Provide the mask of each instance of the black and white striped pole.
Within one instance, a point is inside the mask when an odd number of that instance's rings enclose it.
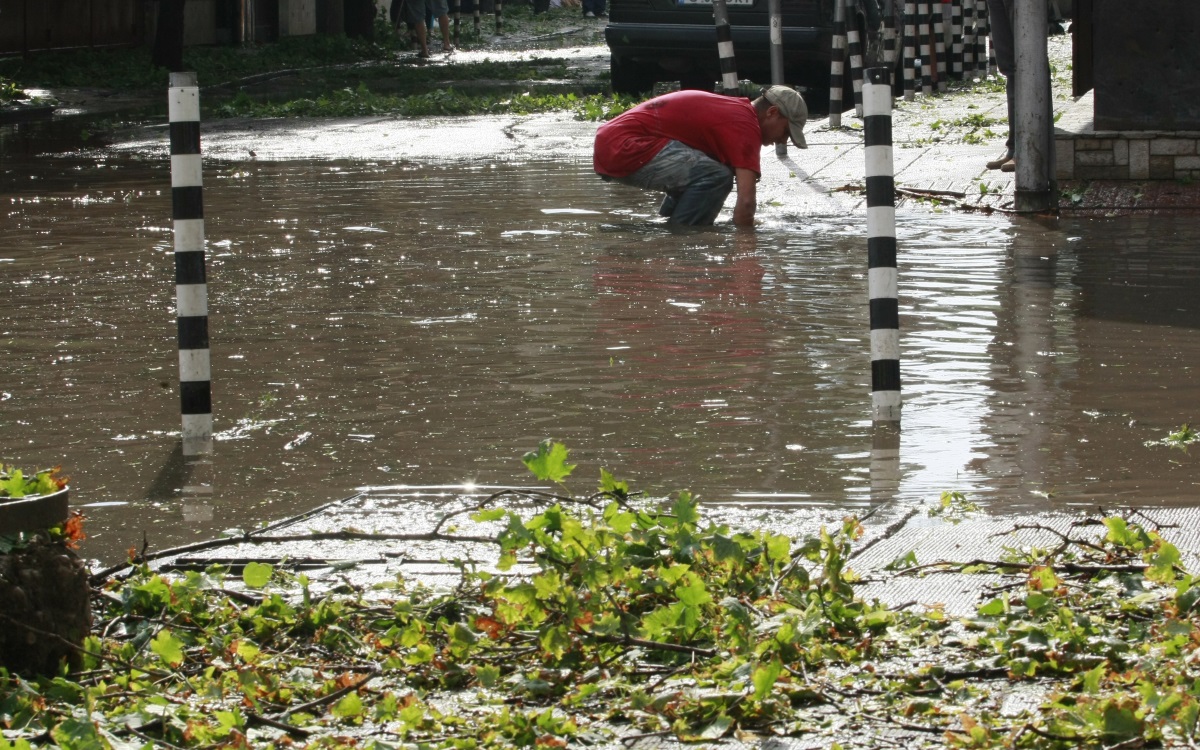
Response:
[[[975,54],[977,66],[983,78],[987,78],[989,67],[988,42],[989,29],[988,10],[986,0],[976,0],[976,37]]]
[[[782,20],[782,0],[768,0],[770,58],[771,80],[773,85],[785,85],[785,79],[783,53]],[[786,157],[788,148],[786,143],[778,143],[775,150],[778,158]]]
[[[904,20],[903,31],[902,64],[904,80],[904,100],[909,101],[915,100],[915,90],[916,28],[915,21],[916,7],[915,0],[908,0],[904,5]]]
[[[944,6],[940,0],[936,0],[933,4],[933,24],[934,46],[937,68],[937,91],[946,92],[948,85],[948,68],[946,59],[944,17]]]
[[[855,11],[856,0],[845,0],[846,6],[846,28],[851,78],[856,116],[860,118],[863,117],[862,87],[863,83],[863,53],[861,35]]]
[[[952,78],[959,81],[963,80],[963,27],[962,0],[952,0],[951,7],[951,33],[952,37],[951,60],[951,70]]]
[[[453,23],[453,42],[455,46],[459,46],[460,40],[461,1],[461,0],[451,0]]]
[[[926,95],[932,95],[932,49],[930,43],[931,38],[930,21],[930,6],[928,2],[918,2],[918,35],[920,40],[919,47],[920,58],[922,62],[921,69],[922,93]]]
[[[843,101],[846,42],[846,5],[841,2],[835,2],[834,7],[833,34],[831,41],[830,98],[828,123],[830,127],[841,127],[841,115],[844,108]]]
[[[880,67],[867,69],[864,90],[864,129],[867,209],[868,279],[873,420],[899,422],[901,409],[899,344],[897,248],[895,222],[894,175],[892,136],[892,101],[889,68]]]
[[[883,59],[884,63],[890,67],[894,66],[896,60],[897,48],[897,32],[895,14],[889,2],[888,7],[883,19],[884,27],[883,32],[884,48]]]
[[[714,19],[716,30],[721,77],[722,93],[731,96],[737,96],[739,91],[733,43],[727,5],[727,0],[714,0],[713,5]]]
[[[495,24],[495,31],[496,35],[502,34],[503,22],[502,14],[503,4],[502,0],[495,0],[494,8]]]
[[[966,80],[973,80],[976,72],[975,59],[976,32],[975,17],[975,0],[963,0],[963,64]]]
[[[199,92],[195,73],[171,73],[169,95],[169,123],[174,246],[183,456],[212,453],[212,426],[211,385],[201,161]]]

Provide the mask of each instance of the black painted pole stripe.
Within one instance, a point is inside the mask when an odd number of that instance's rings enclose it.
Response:
[[[201,250],[194,251],[175,251],[175,284],[206,284],[206,276],[205,253]]]
[[[879,175],[865,177],[867,207],[892,205],[894,197],[894,179],[892,175]]]
[[[172,187],[172,218],[177,221],[203,219],[203,211],[202,186],[189,186],[187,187]]]
[[[871,365],[873,390],[880,391],[901,391],[900,363],[898,359],[880,359],[872,361]]]
[[[210,381],[183,381],[180,385],[180,391],[181,413],[187,415],[207,415],[212,413],[212,406]]]
[[[870,319],[870,330],[891,329],[899,329],[898,302],[897,298],[876,298],[869,301]]]
[[[170,155],[188,155],[200,153],[200,123],[195,121],[187,121],[183,122],[171,122],[169,126],[170,144]]]
[[[177,321],[178,343],[179,349],[186,350],[209,349],[209,345],[208,316],[178,316]]]
[[[875,268],[884,267],[893,268],[897,266],[897,243],[895,237],[878,236],[876,237],[868,237],[868,268]]]
[[[866,115],[863,123],[865,145],[892,145],[892,118],[884,115]]]

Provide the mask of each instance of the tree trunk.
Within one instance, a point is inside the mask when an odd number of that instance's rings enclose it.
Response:
[[[184,20],[185,0],[160,0],[155,42],[152,59],[154,64],[163,67],[172,72],[183,72]]]

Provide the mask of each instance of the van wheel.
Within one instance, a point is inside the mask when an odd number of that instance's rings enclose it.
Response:
[[[611,87],[614,94],[619,94],[639,96],[651,91],[655,82],[652,66],[638,65],[632,61],[613,55],[610,59],[610,65]]]

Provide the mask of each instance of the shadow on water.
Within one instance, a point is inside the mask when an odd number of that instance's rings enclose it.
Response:
[[[952,489],[1000,509],[1191,504],[1200,475],[1193,455],[1147,444],[1189,420],[1200,397],[1200,310],[1191,291],[1200,279],[1199,229],[1185,221],[1133,219],[1043,225],[961,215],[901,216],[901,319],[905,410],[898,457],[874,436],[870,419],[865,240],[854,216],[791,216],[785,207],[768,208],[761,230],[669,233],[652,224],[654,198],[597,180],[585,164],[532,162],[433,167],[371,162],[217,163],[204,176],[217,449],[209,466],[188,466],[179,454],[170,192],[167,166],[130,160],[26,160],[9,156],[5,166],[0,312],[0,419],[5,463],[62,466],[73,477],[72,498],[89,516],[86,553],[112,561],[144,540],[157,549],[300,512],[362,486],[527,483],[520,456],[547,436],[568,444],[579,467],[567,485],[589,492],[602,466],[653,494],[689,487],[709,500],[775,513],[797,507],[863,512],[888,499],[917,504]]]

